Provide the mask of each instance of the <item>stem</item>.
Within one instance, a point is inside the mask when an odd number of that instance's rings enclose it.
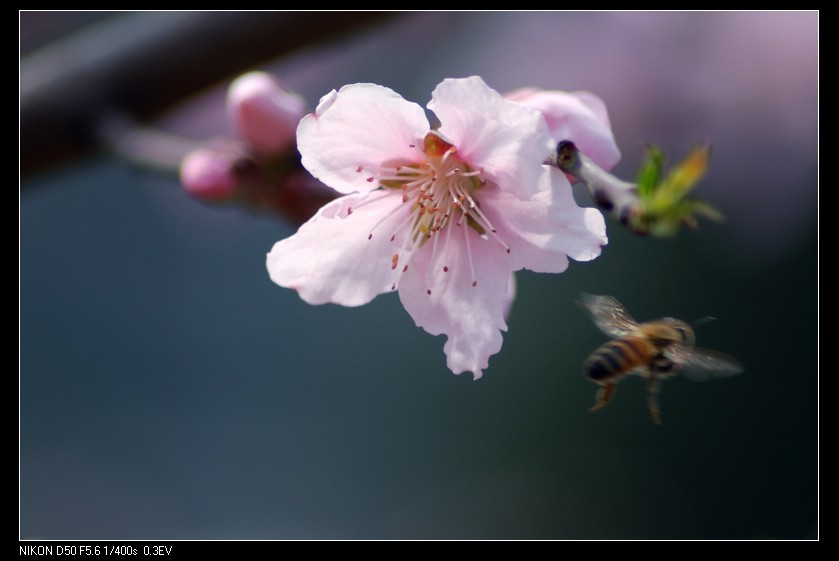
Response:
[[[624,181],[605,171],[584,154],[577,149],[573,142],[565,140],[558,144],[556,157],[551,159],[548,163],[557,167],[562,171],[573,176],[586,186],[595,204],[604,211],[612,211],[616,219],[623,225],[628,225],[631,217],[640,212],[640,201],[635,184]]]
[[[123,114],[116,112],[106,114],[98,126],[98,137],[103,145],[122,158],[136,165],[156,171],[177,175],[183,158],[191,151],[203,145],[204,142],[190,139],[157,129],[142,126]]]

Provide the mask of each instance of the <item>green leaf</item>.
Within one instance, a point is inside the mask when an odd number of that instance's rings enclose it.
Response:
[[[645,208],[639,220],[639,224],[643,224],[650,235],[660,237],[670,237],[676,234],[683,224],[695,229],[699,226],[695,215],[700,215],[710,220],[719,221],[723,219],[722,213],[705,201],[697,198],[690,198],[679,201],[672,201],[667,207],[656,210]]]
[[[651,196],[658,185],[665,162],[665,158],[663,153],[657,146],[649,145],[647,149],[646,157],[638,171],[636,179],[636,183],[639,195],[642,198]]]
[[[710,146],[706,145],[693,149],[688,156],[669,172],[656,190],[656,196],[672,201],[680,200],[690,192],[704,175],[707,169],[710,157]]]

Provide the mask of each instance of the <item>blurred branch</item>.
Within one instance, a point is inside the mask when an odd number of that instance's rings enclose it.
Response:
[[[132,13],[116,15],[67,38],[47,46],[22,59],[20,68],[20,164],[23,175],[90,150],[98,144],[101,119],[116,110],[138,119],[146,119],[187,96],[262,61],[307,46],[332,40],[338,35],[394,16],[387,13],[348,12],[340,13],[252,13],[195,13],[166,12],[162,13]]]
[[[138,166],[160,172],[167,172],[174,176],[178,174],[182,159],[191,151],[203,145],[203,141],[192,140],[151,127],[144,127],[123,114],[115,113],[105,114],[100,118],[97,132],[99,142],[126,161]]]
[[[630,183],[622,180],[604,170],[579,150],[572,141],[564,140],[558,144],[556,154],[545,162],[574,177],[585,185],[596,205],[603,211],[611,211],[616,220],[635,234],[662,237],[673,237],[683,225],[698,229],[697,215],[718,222],[724,218],[719,211],[704,200],[688,196],[706,172],[710,157],[710,144],[697,147],[665,175],[664,171],[665,161],[664,154],[656,147],[648,147],[646,160],[642,163],[636,183]]]

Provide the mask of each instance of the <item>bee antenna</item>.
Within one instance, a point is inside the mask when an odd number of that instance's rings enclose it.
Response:
[[[711,316],[706,316],[704,317],[699,319],[693,322],[692,322],[691,326],[693,327],[697,327],[709,323],[718,319],[718,318]]]

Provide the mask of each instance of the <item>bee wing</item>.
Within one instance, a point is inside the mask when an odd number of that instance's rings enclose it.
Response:
[[[637,331],[638,324],[629,314],[618,300],[609,296],[582,293],[580,304],[591,316],[597,327],[607,334],[613,337],[620,337]]]
[[[703,381],[713,377],[717,378],[735,375],[743,371],[743,366],[737,359],[727,354],[707,349],[678,346],[670,350],[671,358],[680,365],[681,369],[685,376],[695,381]]]

